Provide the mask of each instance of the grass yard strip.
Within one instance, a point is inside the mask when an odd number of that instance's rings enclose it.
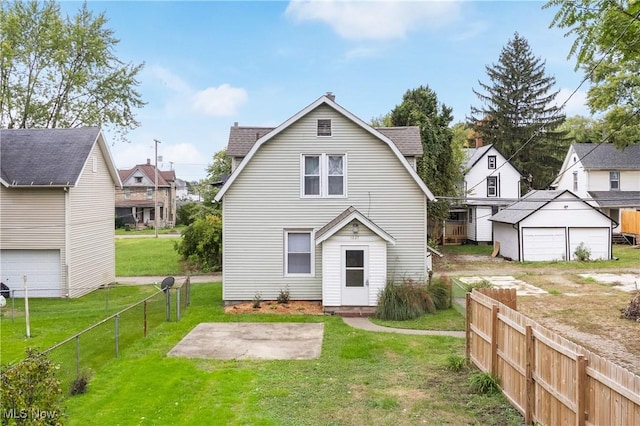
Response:
[[[116,246],[116,276],[121,277],[131,276],[178,275],[185,274],[179,254],[174,249],[174,244],[180,239],[174,238],[144,238],[122,239],[118,238],[115,242]]]
[[[427,314],[413,320],[401,321],[393,321],[383,320],[375,318],[371,318],[372,322],[378,325],[389,327],[406,329],[427,330],[465,331],[465,318],[457,311],[453,307],[445,310],[439,310],[432,314]]]
[[[30,326],[31,338],[26,338],[26,323],[24,307],[24,299],[15,299],[15,310],[12,317],[11,311],[12,301],[8,301],[7,307],[3,308],[0,317],[0,325],[2,333],[2,344],[0,348],[0,363],[5,364],[18,361],[24,358],[26,347],[33,347],[42,350],[46,349],[81,331],[104,318],[117,312],[158,291],[150,286],[116,286],[97,290],[82,297],[73,299],[29,298]]]
[[[155,229],[151,227],[151,228],[142,229],[138,230],[131,229],[128,231],[124,228],[115,229],[115,235],[133,236],[140,235],[155,235]],[[177,226],[173,228],[162,228],[158,229],[158,233],[163,235],[168,234],[181,234],[186,228],[186,226]]]
[[[68,399],[68,425],[93,423],[199,425],[219,424],[240,425],[340,425],[489,424],[512,425],[521,424],[521,417],[501,396],[487,397],[470,393],[465,373],[452,373],[446,370],[446,358],[452,353],[462,354],[465,343],[460,339],[435,336],[410,336],[388,333],[376,333],[350,328],[338,317],[322,316],[251,314],[224,314],[220,284],[193,284],[192,303],[180,322],[165,323],[153,330],[147,338],[139,340],[94,374],[87,394]],[[218,360],[173,358],[164,356],[178,341],[200,322],[324,322],[325,328],[322,354],[317,360],[287,361]]]

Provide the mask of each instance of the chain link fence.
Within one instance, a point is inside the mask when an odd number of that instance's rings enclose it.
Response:
[[[52,362],[58,365],[57,376],[61,383],[62,390],[73,393],[84,380],[89,378],[94,371],[114,358],[118,358],[121,351],[130,346],[139,339],[146,337],[151,330],[166,321],[179,321],[182,315],[190,303],[190,279],[188,276],[185,281],[155,293],[105,318],[82,331],[43,351]]]

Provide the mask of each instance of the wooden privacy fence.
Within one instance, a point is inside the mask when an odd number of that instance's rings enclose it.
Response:
[[[640,211],[626,210],[621,210],[621,233],[626,234],[640,235]]]
[[[500,378],[500,385],[504,394],[523,415],[527,425],[536,422],[546,425],[640,425],[640,377],[568,340],[561,337],[500,302],[475,290],[466,296],[467,318],[466,340],[467,360],[472,362],[482,371],[491,373]]]

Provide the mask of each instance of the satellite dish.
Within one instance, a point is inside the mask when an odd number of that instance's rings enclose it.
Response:
[[[6,305],[6,300],[4,296],[0,295],[0,308],[4,308]]]
[[[164,292],[165,291],[173,286],[175,282],[175,278],[173,277],[166,277],[161,283],[161,288]]]

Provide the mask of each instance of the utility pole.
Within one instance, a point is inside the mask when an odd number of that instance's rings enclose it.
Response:
[[[155,173],[155,179],[154,202],[154,218],[155,238],[158,238],[158,222],[159,218],[158,203],[158,164],[157,166],[158,159],[158,155],[157,151],[160,141],[154,138],[155,146],[155,167],[154,165]]]

